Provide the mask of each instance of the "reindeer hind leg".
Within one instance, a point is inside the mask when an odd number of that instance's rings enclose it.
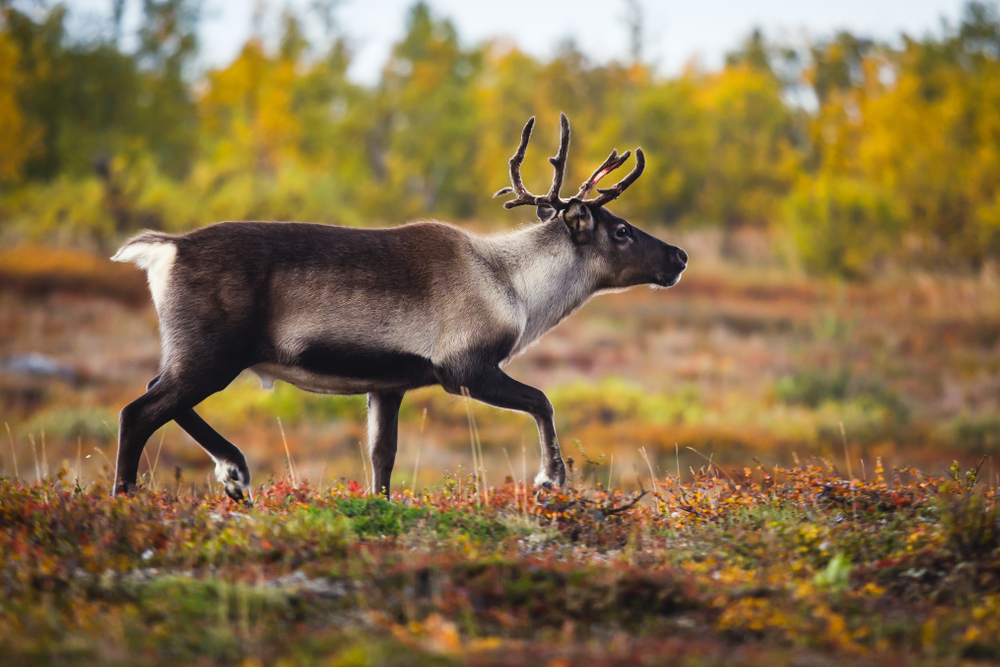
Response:
[[[245,456],[240,449],[220,434],[192,409],[182,411],[174,416],[174,421],[207,452],[216,463],[216,477],[224,485],[225,491],[233,500],[252,506],[253,500],[250,483],[251,477]],[[156,385],[161,377],[157,376],[147,386],[147,392]]]
[[[164,372],[147,392],[123,408],[120,414],[118,447],[114,485],[115,493],[132,491],[136,485],[139,461],[148,438],[159,428],[179,415],[189,410],[212,394],[226,387],[238,374],[240,370],[202,368],[196,373]]]
[[[372,491],[385,495],[388,499],[390,493],[390,481],[397,450],[398,432],[398,415],[403,396],[403,392],[370,392],[368,396],[368,438],[373,471]]]

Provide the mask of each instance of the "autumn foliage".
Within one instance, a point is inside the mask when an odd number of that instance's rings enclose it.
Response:
[[[145,2],[138,51],[120,50],[120,25],[87,41],[68,35],[64,8],[29,13],[7,6],[0,14],[0,210],[8,233],[24,238],[111,244],[140,227],[182,231],[223,219],[294,219],[354,225],[397,223],[420,217],[513,222],[489,196],[507,181],[506,163],[525,118],[535,114],[546,128],[565,110],[575,126],[568,181],[580,182],[612,147],[643,146],[651,160],[643,178],[615,210],[643,223],[720,227],[728,233],[745,226],[769,229],[788,258],[815,272],[864,277],[888,261],[938,267],[979,265],[1000,255],[1000,60],[1000,19],[994,6],[971,2],[959,23],[920,38],[904,36],[899,47],[848,33],[816,38],[805,47],[791,48],[754,31],[714,72],[692,63],[681,74],[666,78],[640,60],[594,65],[572,43],[544,62],[501,39],[465,47],[452,24],[419,2],[409,11],[405,36],[396,44],[377,84],[366,86],[348,80],[352,38],[328,20],[325,37],[311,45],[302,24],[318,17],[286,11],[277,49],[252,37],[232,62],[191,81],[189,73],[197,48],[198,3],[191,0]],[[524,170],[529,188],[542,189],[548,172],[531,159]],[[539,159],[552,141],[540,134]]]
[[[917,661],[995,655],[1000,629],[1000,509],[995,488],[980,483],[980,470],[953,467],[944,478],[877,466],[868,481],[845,477],[825,461],[798,468],[727,470],[709,464],[684,483],[670,475],[648,479],[647,494],[626,494],[576,482],[561,491],[535,490],[509,480],[500,487],[478,487],[476,476],[446,476],[440,485],[419,494],[396,493],[391,501],[367,495],[356,483],[322,489],[285,480],[259,490],[256,507],[248,511],[213,494],[193,497],[179,478],[171,489],[111,499],[102,484],[79,488],[68,471],[31,486],[0,477],[0,579],[5,600],[0,608],[0,646],[12,665],[42,660],[86,664],[142,660],[170,663],[195,655],[208,662],[274,662],[352,664],[351,658],[402,664],[438,664],[438,660],[497,665],[560,660],[599,665],[630,659],[653,665],[682,656],[681,664],[700,665],[735,659],[755,665],[824,653],[848,660]]]

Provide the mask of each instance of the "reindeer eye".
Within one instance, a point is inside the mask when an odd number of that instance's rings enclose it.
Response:
[[[629,231],[626,226],[623,225],[616,228],[613,233],[614,238],[619,241],[623,241],[630,237]]]

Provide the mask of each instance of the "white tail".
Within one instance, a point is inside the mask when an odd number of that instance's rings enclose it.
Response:
[[[167,285],[176,255],[177,249],[175,245],[169,241],[169,237],[161,237],[146,233],[139,236],[122,246],[110,260],[117,262],[132,263],[146,271],[151,294],[156,308],[159,313],[166,297]]]

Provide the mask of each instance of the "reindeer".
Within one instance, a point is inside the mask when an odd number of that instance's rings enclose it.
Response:
[[[535,206],[539,222],[511,232],[480,236],[441,222],[423,221],[385,229],[363,229],[290,222],[221,222],[178,236],[146,231],[128,241],[111,259],[144,268],[159,319],[162,347],[160,371],[142,395],[121,410],[114,492],[131,492],[136,486],[139,458],[150,435],[173,419],[215,459],[217,476],[231,499],[252,503],[250,473],[243,453],[197,415],[193,408],[249,368],[269,389],[277,378],[307,391],[330,394],[367,394],[372,490],[388,495],[397,447],[398,414],[405,392],[434,384],[500,408],[524,412],[536,419],[541,445],[541,465],[535,484],[561,486],[567,477],[555,429],[553,407],[543,392],[509,377],[501,367],[595,295],[645,284],[664,288],[675,285],[688,264],[686,251],[658,240],[605,209],[642,174],[646,158],[638,147],[635,166],[623,180],[587,199],[603,177],[623,165],[631,153],[613,151],[569,199],[560,198],[570,139],[569,121],[562,113],[560,143],[548,194],[536,196],[523,186],[520,171],[535,119],[528,120],[509,166],[511,184],[493,196],[514,195],[503,207]]]

